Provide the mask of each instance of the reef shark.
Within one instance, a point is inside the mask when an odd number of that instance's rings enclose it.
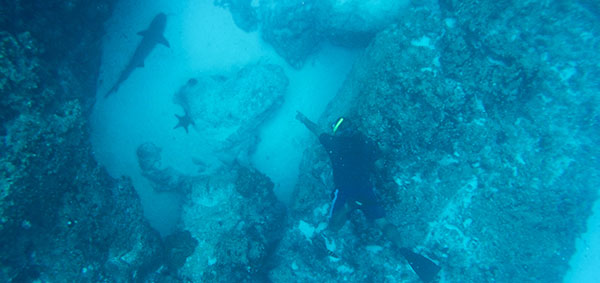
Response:
[[[170,48],[169,43],[163,35],[166,25],[166,16],[164,13],[160,13],[155,16],[150,25],[147,29],[139,32],[137,34],[143,37],[126,67],[121,73],[118,80],[105,96],[105,98],[117,91],[121,83],[127,79],[136,68],[140,67],[144,67],[144,61],[158,43]]]

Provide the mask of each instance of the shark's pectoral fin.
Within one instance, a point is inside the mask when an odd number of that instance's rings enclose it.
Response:
[[[158,39],[158,43],[165,45],[165,46],[170,48],[170,45],[166,38],[163,36],[162,36]]]
[[[137,33],[137,34],[141,36],[145,36],[146,35],[148,31],[146,30],[144,30]]]

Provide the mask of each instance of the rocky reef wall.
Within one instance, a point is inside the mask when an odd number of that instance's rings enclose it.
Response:
[[[188,245],[187,253],[175,259],[167,258],[165,263],[169,271],[179,274],[178,279],[184,279],[193,282],[266,282],[269,271],[277,265],[278,261],[274,254],[287,226],[286,206],[276,198],[273,189],[274,185],[270,179],[256,169],[242,165],[237,161],[220,165],[209,172],[201,170],[200,174],[190,176],[184,175],[170,167],[161,166],[160,148],[151,143],[144,143],[138,149],[138,160],[144,176],[152,182],[156,190],[163,191],[167,190],[180,193],[184,199],[180,225],[193,245]],[[165,245],[169,248],[169,240]]]
[[[121,282],[143,279],[160,265],[164,251],[160,236],[145,222],[138,197],[128,179],[113,180],[94,160],[89,142],[87,118],[95,95],[104,20],[108,18],[116,0],[82,1],[18,1],[2,1],[0,13],[0,264],[0,282],[30,282],[36,280],[47,282]]]
[[[300,69],[313,54],[317,53],[323,44],[327,42],[335,45],[352,48],[363,47],[367,46],[376,33],[386,28],[386,26],[396,21],[404,12],[409,2],[404,0],[385,0],[381,1],[369,0],[351,0],[347,1],[327,0],[293,0],[283,1],[267,0],[263,1],[241,0],[216,0],[215,4],[228,8],[237,26],[248,32],[259,29],[264,40],[273,46],[276,52],[288,62],[292,67]]]
[[[401,228],[404,244],[435,260],[442,268],[441,276],[445,281],[560,282],[574,249],[574,238],[582,232],[596,194],[600,115],[598,107],[599,48],[598,7],[589,1],[481,2],[452,1],[415,1],[407,7],[401,22],[396,13],[355,26],[355,11],[362,11],[358,1],[261,1],[260,8],[251,1],[217,1],[229,7],[243,30],[265,29],[265,37],[292,66],[300,67],[324,39],[346,46],[368,46],[319,123],[324,128],[341,115],[353,120],[365,134],[377,142],[385,156],[378,164],[376,193],[385,206],[389,220]],[[0,282],[140,282],[219,281],[265,282],[338,282],[342,279],[358,282],[415,282],[419,279],[359,211],[335,236],[325,232],[333,178],[327,154],[315,143],[306,152],[293,202],[287,211],[273,194],[273,183],[259,171],[232,161],[210,173],[187,177],[170,168],[160,167],[160,148],[148,142],[140,146],[137,153],[144,176],[161,189],[180,193],[185,197],[180,226],[185,229],[163,239],[145,223],[139,201],[129,179],[112,179],[94,161],[88,138],[87,117],[95,95],[103,22],[109,15],[115,1],[1,1],[0,23]],[[359,5],[349,10],[332,4],[343,2]],[[242,136],[255,131],[258,124],[249,123]],[[257,105],[255,118],[270,111]],[[278,89],[283,92],[288,81],[281,79]],[[232,143],[239,144],[241,137],[233,134]]]
[[[402,229],[404,242],[441,263],[443,279],[451,282],[518,281],[560,282],[568,267],[569,258],[575,251],[575,238],[585,230],[585,221],[590,214],[599,181],[597,171],[599,117],[598,98],[598,52],[600,30],[594,12],[578,2],[496,2],[432,1],[423,6],[414,4],[403,20],[379,33],[355,65],[338,95],[329,106],[320,123],[325,128],[340,116],[354,120],[363,132],[377,141],[384,154],[376,181],[378,195],[385,205],[389,220]],[[309,280],[311,273],[332,274],[329,281],[335,281],[336,275],[355,279],[372,278],[374,269],[400,280],[414,277],[404,269],[398,270],[386,250],[364,249],[365,245],[382,241],[369,227],[360,213],[354,216],[342,243],[332,246],[329,239],[319,239],[318,232],[324,221],[330,198],[325,188],[332,187],[327,154],[316,145],[307,151],[304,169],[290,213],[298,228],[285,236],[305,243],[315,251],[326,249],[342,258],[334,263],[327,254],[307,253],[275,271],[274,276],[288,279],[299,275]],[[282,253],[297,250],[293,245],[283,246]],[[369,261],[375,250],[382,261]],[[360,249],[365,259],[356,258]],[[374,281],[384,281],[384,277],[377,277]]]

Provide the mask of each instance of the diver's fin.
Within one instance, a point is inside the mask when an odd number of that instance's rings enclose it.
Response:
[[[170,45],[166,38],[164,36],[160,36],[159,40],[158,38],[158,43],[162,44],[169,48],[170,48]]]
[[[421,280],[427,283],[432,281],[436,276],[440,269],[440,267],[432,261],[425,257],[419,254],[413,252],[409,249],[405,248],[400,248],[400,253],[408,262],[411,267]]]

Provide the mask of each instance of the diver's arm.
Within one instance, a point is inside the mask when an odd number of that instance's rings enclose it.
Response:
[[[322,131],[318,126],[318,125],[308,119],[305,115],[298,111],[296,117],[296,119],[303,123],[311,132],[317,136],[319,136],[320,135]]]

